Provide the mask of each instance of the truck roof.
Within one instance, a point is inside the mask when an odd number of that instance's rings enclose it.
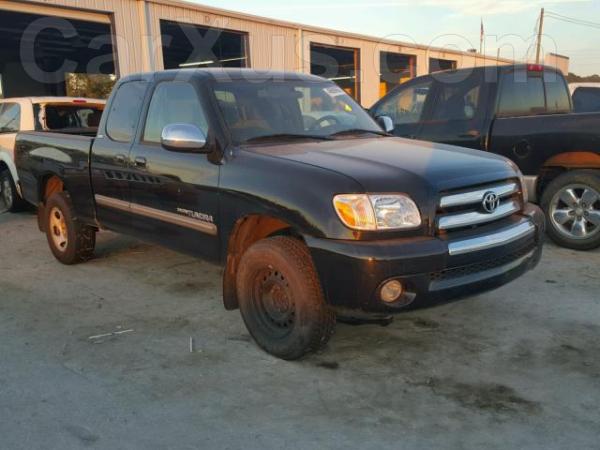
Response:
[[[0,103],[8,103],[6,102],[15,103],[28,102],[34,104],[51,104],[49,103],[58,104],[64,103],[99,104],[105,104],[107,100],[99,99],[95,99],[79,97],[70,97],[48,96],[41,96],[37,97],[33,96],[31,97],[17,97],[0,99]]]
[[[551,66],[536,64],[527,64],[523,63],[521,64],[490,66],[492,65],[485,66],[455,69],[431,73],[430,75],[458,74],[466,72],[479,72],[489,70],[496,70],[500,72],[503,72],[515,70],[529,70],[541,72],[542,71],[552,71],[562,73],[560,69]]]
[[[581,88],[596,88],[600,89],[600,82],[576,82],[572,83],[569,83],[569,85],[572,89]]]
[[[152,72],[134,74],[122,78],[121,82],[142,78],[151,79],[159,79],[162,77],[167,77],[171,78],[174,73],[183,77],[198,77],[214,79],[218,81],[233,80],[250,80],[248,81],[273,80],[308,81],[323,81],[323,78],[314,75],[287,71],[258,70],[245,68],[215,68],[193,69],[188,68],[184,69],[174,69]]]

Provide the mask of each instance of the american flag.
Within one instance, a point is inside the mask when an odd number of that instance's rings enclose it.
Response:
[[[483,46],[485,34],[483,19],[481,19],[481,23],[480,42],[480,53],[483,53]]]

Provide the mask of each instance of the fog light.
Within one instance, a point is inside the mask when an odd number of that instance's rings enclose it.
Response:
[[[382,301],[388,303],[392,303],[398,300],[402,296],[403,292],[403,287],[402,283],[396,280],[391,280],[393,281],[386,282],[382,287],[380,291],[380,296]]]

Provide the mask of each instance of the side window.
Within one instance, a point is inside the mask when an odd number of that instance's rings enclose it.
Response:
[[[570,94],[564,78],[555,72],[544,72],[544,79],[546,90],[547,112],[552,113],[567,113],[571,111]]]
[[[594,88],[582,87],[576,89],[573,95],[574,111],[579,113],[600,112],[600,85],[598,88]]]
[[[197,94],[193,86],[185,82],[163,82],[158,85],[154,91],[148,112],[143,138],[144,142],[156,143],[160,143],[163,128],[168,125],[178,123],[191,124],[196,126],[207,135],[208,133],[208,122]]]
[[[505,117],[531,115],[546,111],[544,84],[541,74],[529,75],[525,72],[519,71],[504,74],[501,81],[501,86],[498,110],[498,115]]]
[[[107,121],[106,130],[107,135],[113,140],[126,143],[132,142],[135,134],[137,124],[140,116],[147,83],[142,81],[126,82],[120,86],[112,102]]]
[[[20,105],[13,103],[5,103],[0,106],[0,133],[15,133],[19,131],[21,114]]]
[[[479,77],[472,77],[468,80],[457,83],[447,83],[439,82],[439,89],[434,108],[432,120],[445,121],[468,120],[473,120],[476,116],[479,104],[481,87],[480,89]]]
[[[418,123],[421,120],[424,108],[431,91],[432,81],[427,80],[401,89],[393,94],[388,99],[381,103],[375,113],[378,116],[389,116],[393,120],[395,125],[410,124]]]

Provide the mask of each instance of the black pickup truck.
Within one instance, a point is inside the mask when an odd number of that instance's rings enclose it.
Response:
[[[387,116],[392,119],[396,136],[461,146],[486,151],[507,157],[514,161],[525,175],[529,199],[540,204],[547,215],[548,231],[551,238],[559,244],[574,249],[585,250],[600,247],[600,113],[574,113],[568,86],[562,74],[555,69],[538,65],[514,65],[510,66],[497,66],[441,72],[417,78],[397,88],[373,106],[370,111],[374,117]]]
[[[16,160],[25,199],[39,207],[40,225],[56,258],[67,265],[91,258],[97,230],[108,228],[224,264],[223,294],[226,310],[240,309],[249,331],[261,348],[280,357],[292,360],[324,346],[333,331],[337,316],[362,320],[368,315],[388,316],[407,307],[474,294],[506,284],[535,266],[540,259],[545,222],[541,210],[525,201],[519,169],[506,158],[467,149],[405,140],[388,135],[357,103],[332,82],[306,75],[230,69],[169,71],[126,77],[118,83],[104,113],[96,139],[30,132],[17,137]]]

